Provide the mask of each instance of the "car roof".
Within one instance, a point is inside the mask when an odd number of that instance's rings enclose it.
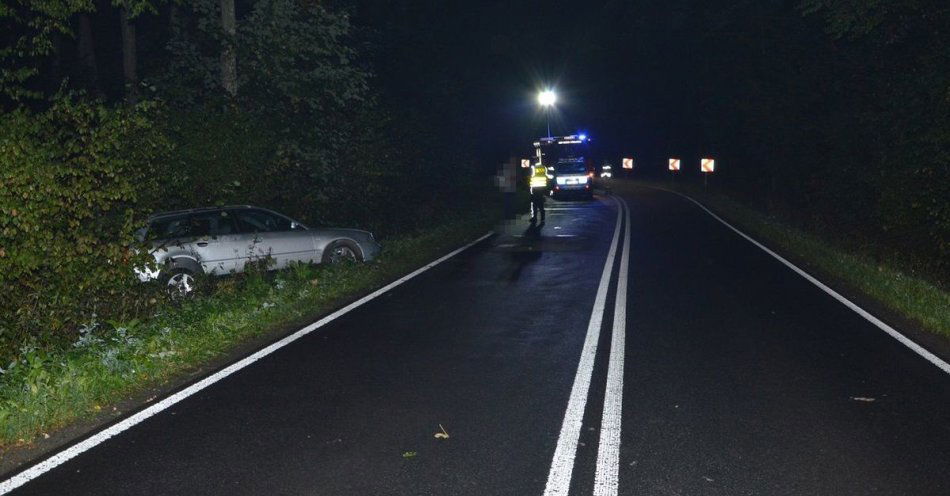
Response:
[[[263,208],[249,205],[228,205],[230,206],[208,207],[203,207],[162,212],[156,213],[149,216],[148,220],[151,221],[162,217],[175,216],[186,214],[209,212],[231,209],[257,209],[268,210]]]

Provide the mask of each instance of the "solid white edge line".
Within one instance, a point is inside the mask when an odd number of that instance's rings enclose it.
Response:
[[[566,496],[569,490],[580,432],[582,428],[583,418],[596,355],[606,301],[606,297],[616,257],[616,253],[620,234],[623,209],[619,201],[613,198],[618,208],[616,225],[615,229],[598,288],[578,366],[548,476],[544,496]]]
[[[711,211],[701,203],[687,195],[674,191],[657,187],[647,186],[651,188],[675,194],[689,200],[717,220],[785,265],[792,270],[889,335],[914,352],[942,370],[950,375],[950,364],[935,355],[845,297],[781,256],[730,224]]]
[[[631,219],[628,206],[624,200],[619,198],[625,209],[626,227],[617,283],[606,385],[593,493],[594,496],[617,496],[619,487],[619,454],[621,442],[621,430],[623,391],[625,342],[627,314],[626,310],[631,232]]]
[[[94,447],[121,433],[223,379],[265,357],[385,293],[434,267],[491,236],[495,232],[489,232],[472,242],[420,268],[299,330],[229,366],[171,395],[143,410],[49,457],[0,483],[0,495],[6,494]]]

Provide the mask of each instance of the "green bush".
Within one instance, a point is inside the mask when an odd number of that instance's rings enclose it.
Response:
[[[140,251],[131,251],[134,230],[154,211],[227,204],[253,204],[272,208],[315,226],[342,226],[369,229],[382,236],[401,236],[427,228],[477,203],[483,188],[473,186],[478,167],[437,131],[445,124],[399,105],[389,105],[370,87],[371,77],[345,11],[292,0],[257,1],[242,17],[233,41],[239,60],[237,95],[221,92],[219,63],[223,39],[217,0],[201,0],[180,6],[188,14],[172,22],[160,71],[144,71],[137,94],[147,100],[134,106],[111,101],[99,102],[76,96],[57,96],[44,111],[20,102],[0,118],[0,285],[0,367],[7,355],[26,356],[22,349],[56,349],[35,340],[71,343],[77,330],[94,322],[141,316],[149,309],[142,286],[133,280],[131,268],[148,257]],[[77,79],[55,81],[60,88],[76,88]]]
[[[0,116],[0,287],[0,353],[7,355],[11,350],[39,340],[57,339],[57,335],[76,328],[94,315],[103,318],[128,312],[140,304],[131,267],[143,261],[146,254],[133,250],[135,229],[143,224],[147,205],[153,203],[158,165],[169,150],[169,143],[153,124],[158,109],[156,104],[145,102],[132,107],[111,108],[68,96],[59,96],[46,111],[34,112],[21,108]]]
[[[160,189],[165,193],[159,209],[193,208],[203,206],[255,203],[259,196],[273,188],[261,183],[265,167],[275,154],[275,135],[252,114],[233,107],[210,104],[185,111],[172,111],[166,123],[166,133],[175,145],[175,153],[165,165],[167,172],[160,177]]]

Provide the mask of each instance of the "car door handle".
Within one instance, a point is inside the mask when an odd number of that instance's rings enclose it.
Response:
[[[201,247],[205,247],[208,246],[209,243],[207,242],[199,242],[198,241],[197,246]]]

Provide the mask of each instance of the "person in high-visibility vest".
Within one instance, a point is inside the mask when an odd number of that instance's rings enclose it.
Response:
[[[545,221],[545,211],[544,206],[547,189],[548,181],[546,168],[543,165],[537,164],[532,168],[532,174],[529,179],[530,194],[531,200],[531,222],[536,222],[539,215],[542,223]]]

